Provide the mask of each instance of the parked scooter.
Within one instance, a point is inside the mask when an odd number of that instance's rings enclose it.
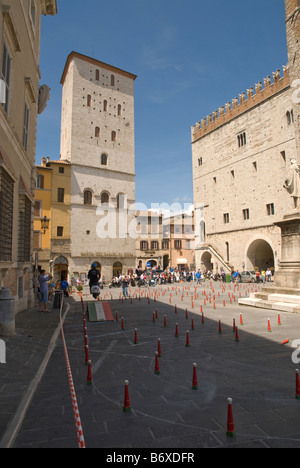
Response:
[[[98,298],[100,295],[100,289],[101,291],[99,283],[97,284],[95,284],[91,286],[91,294],[93,295],[94,299],[98,299]]]

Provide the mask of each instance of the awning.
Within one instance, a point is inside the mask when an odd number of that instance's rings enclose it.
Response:
[[[187,263],[187,259],[183,258],[180,258],[178,259],[177,260],[177,264],[180,265],[187,264],[188,262]]]

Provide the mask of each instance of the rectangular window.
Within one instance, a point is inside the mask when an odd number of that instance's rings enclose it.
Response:
[[[141,250],[144,251],[148,249],[148,242],[146,241],[141,241]]]
[[[181,249],[181,244],[182,246],[181,240],[175,240],[174,246],[175,244],[175,249]]]
[[[243,219],[245,220],[249,220],[250,216],[249,213],[249,209],[244,209],[243,212]]]
[[[33,250],[37,250],[41,248],[41,231],[34,231],[33,242]]]
[[[42,203],[40,200],[36,200],[34,204],[34,217],[38,217],[39,218],[41,217],[41,213]]]
[[[3,81],[5,89],[5,102],[2,104],[4,108],[6,113],[8,112],[9,89],[10,85],[11,63],[11,59],[7,48],[5,42],[4,43],[3,47],[2,60],[2,65],[1,78]]]
[[[153,250],[157,250],[158,248],[158,242],[156,241],[152,241],[151,244],[151,249]]]
[[[163,250],[168,250],[169,246],[169,245],[168,241],[164,241],[163,240],[162,245]]]
[[[274,203],[270,204],[268,204],[266,205],[267,211],[267,215],[270,216],[274,215],[275,214],[275,210]]]
[[[13,204],[14,182],[12,178],[8,174],[1,166],[0,169],[0,261],[12,261],[12,243],[13,221]]]
[[[26,151],[28,147],[28,139],[29,121],[29,109],[26,103],[25,102],[24,111],[24,115],[23,134],[23,146]]]
[[[57,201],[60,203],[64,203],[64,188],[58,188],[58,192]]]
[[[44,187],[44,176],[40,174],[38,174],[36,181],[36,187],[34,188],[39,189],[43,189]]]
[[[237,135],[238,145],[240,147],[246,146],[247,141],[246,136],[246,132],[243,132]]]
[[[224,224],[228,224],[229,222],[229,213],[225,213],[223,216]]]
[[[57,237],[63,237],[63,227],[61,226],[57,226]]]
[[[18,244],[18,262],[29,262],[31,254],[31,217],[32,203],[26,195],[19,195],[19,221]]]
[[[64,174],[64,167],[59,167],[59,172],[60,174]]]
[[[24,294],[24,279],[23,277],[19,277],[18,280],[18,298],[21,299],[23,298]]]

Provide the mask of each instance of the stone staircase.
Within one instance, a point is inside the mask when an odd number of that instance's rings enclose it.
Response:
[[[242,305],[260,308],[282,311],[284,312],[299,313],[300,315],[300,290],[296,290],[287,288],[269,287],[265,287],[259,292],[255,293],[251,293],[249,298],[245,298],[239,299],[239,304]]]

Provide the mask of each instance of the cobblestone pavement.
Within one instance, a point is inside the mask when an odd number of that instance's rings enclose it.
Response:
[[[104,290],[104,300],[109,300],[116,322],[87,322],[89,353],[92,364],[92,385],[87,384],[88,367],[85,362],[82,303],[78,296],[69,297],[64,330],[83,430],[86,448],[173,450],[220,447],[264,448],[287,447],[300,447],[300,401],[295,398],[295,371],[298,365],[292,362],[292,340],[300,339],[299,316],[281,312],[279,325],[277,312],[238,306],[238,298],[249,294],[256,286],[243,285],[237,287],[208,282],[196,287],[187,283],[151,288],[147,299],[147,289],[137,289],[130,291],[135,294],[132,300],[120,301],[120,289]],[[72,404],[61,335],[58,335],[57,343],[36,389],[18,434],[12,441],[15,448],[78,447]],[[3,439],[24,393],[24,381],[27,388],[43,358],[51,335],[58,323],[58,311],[43,315],[31,312],[29,323],[19,320],[16,337],[7,341],[7,364],[0,366],[1,386],[1,403],[0,426]],[[228,397],[232,399],[235,437],[226,436]],[[129,381],[130,412],[123,412],[125,380]],[[160,374],[155,374],[155,354],[158,348],[160,338],[162,355],[158,358]],[[198,390],[193,390],[193,363],[197,364]],[[233,330],[233,318],[238,328],[239,342]],[[84,294],[84,309],[92,298]],[[188,329],[190,346],[186,346]],[[51,325],[48,332],[45,325],[49,321]],[[177,323],[179,336],[175,336]],[[138,340],[135,345],[135,328]],[[204,324],[202,320],[201,306],[204,316]],[[290,343],[282,345],[287,338]],[[152,319],[157,309],[157,318]],[[40,331],[35,338],[35,329]]]

